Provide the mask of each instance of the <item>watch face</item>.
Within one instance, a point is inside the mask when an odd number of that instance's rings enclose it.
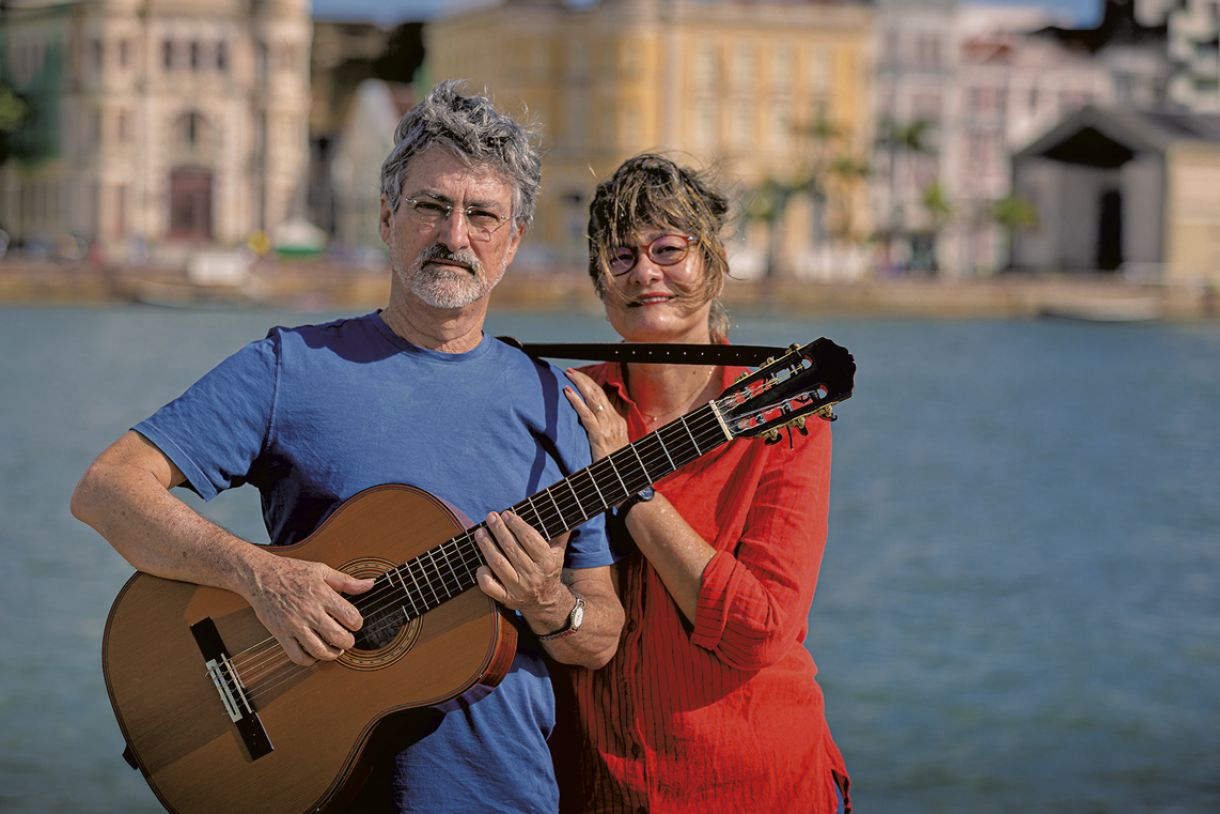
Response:
[[[570,629],[575,630],[580,627],[583,621],[584,609],[584,602],[578,602],[572,612],[571,619]]]

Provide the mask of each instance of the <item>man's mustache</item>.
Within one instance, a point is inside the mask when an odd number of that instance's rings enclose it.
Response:
[[[464,249],[453,251],[438,243],[429,247],[421,253],[419,264],[421,268],[430,262],[438,260],[463,266],[470,270],[476,275],[482,275],[481,263],[477,257],[472,251]]]

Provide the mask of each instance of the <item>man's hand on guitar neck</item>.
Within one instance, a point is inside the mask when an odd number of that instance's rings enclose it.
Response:
[[[487,596],[511,609],[519,611],[534,632],[542,636],[567,626],[578,594],[584,601],[583,623],[575,635],[543,641],[543,645],[551,657],[562,663],[579,665],[594,669],[603,666],[616,651],[624,617],[623,609],[611,582],[609,566],[564,570],[563,563],[568,534],[548,541],[536,530],[510,511],[488,514],[486,528],[476,530],[475,540],[487,564],[476,571],[477,584]]]
[[[571,609],[571,594],[560,580],[567,534],[548,542],[534,529],[509,510],[501,513],[491,512],[486,519],[486,528],[476,530],[475,539],[487,565],[477,569],[476,576],[480,589],[494,600],[529,617],[541,617],[541,621],[554,621],[557,628]]]

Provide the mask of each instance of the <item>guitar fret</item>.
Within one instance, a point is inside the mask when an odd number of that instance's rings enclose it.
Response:
[[[569,478],[564,481],[568,486],[575,500],[578,509],[582,515],[585,515],[585,511],[575,490],[571,478]]]
[[[549,540],[552,536],[546,526],[545,522],[537,508],[533,505],[532,497],[527,497],[526,502],[534,515],[535,522],[530,524],[539,527],[543,534],[544,538]]]
[[[602,494],[592,470],[591,468],[586,470],[587,475],[592,483],[594,488],[603,507],[609,505]]]
[[[625,496],[630,494],[631,492],[626,485],[613,460],[613,455],[606,457],[604,460],[608,463],[610,468],[613,472],[618,480]]]
[[[432,607],[435,607],[444,601],[437,589],[437,582],[441,577],[437,568],[436,553],[436,549],[432,549],[419,557],[421,568],[421,574],[425,576],[425,583],[432,594],[433,598],[433,603]]]
[[[424,604],[425,609],[428,609],[427,601],[415,573],[415,569],[411,567],[411,563],[407,563],[406,566],[408,575],[410,576],[413,584],[414,584],[416,593]],[[411,562],[419,563],[419,558],[417,558]]]
[[[448,574],[452,579],[454,584],[453,588],[449,588],[449,582],[445,575],[441,574],[443,588],[444,586],[449,597],[453,596],[461,592],[462,588],[461,582],[450,558],[450,553],[448,549],[449,543],[445,543],[438,549],[442,554],[444,558],[444,564],[448,570]]]
[[[552,491],[552,487],[548,487],[545,491],[546,495],[550,498],[551,502],[560,521],[562,528],[566,529],[570,527],[570,525],[564,517],[559,505],[556,500]]]
[[[696,457],[703,454],[698,442],[689,427],[686,420],[686,416],[684,416],[679,420],[686,431],[694,446]]]
[[[386,572],[387,582],[393,587],[394,576],[398,578],[399,585],[405,599],[411,603],[411,612],[418,617],[419,611],[415,604],[414,598],[403,579],[399,568],[395,568]],[[404,615],[411,616],[406,612],[405,603],[403,609]]]
[[[658,430],[655,434],[656,439],[662,451],[668,460],[671,468],[671,472],[677,469],[679,467],[674,462],[666,446],[661,434],[661,430]]]
[[[645,465],[644,464],[642,459],[639,454],[636,444],[631,444],[628,448],[632,450],[649,484],[655,482],[651,475],[649,474]]]
[[[473,544],[473,538],[467,533],[464,538],[465,547],[458,545],[458,549],[462,554],[461,561],[466,574],[467,580],[472,584],[477,584],[477,579],[475,573],[477,566],[475,570],[471,569],[468,555],[473,553],[476,561],[481,563],[481,558],[477,548]]]

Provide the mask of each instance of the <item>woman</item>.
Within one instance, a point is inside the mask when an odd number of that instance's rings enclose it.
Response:
[[[753,439],[737,439],[674,473],[617,509],[618,586],[628,615],[618,653],[599,671],[572,670],[558,685],[562,722],[554,742],[563,811],[850,811],[845,766],[826,724],[814,663],[802,643],[826,538],[831,434],[825,421],[810,421],[809,432],[770,446]],[[728,202],[698,174],[656,154],[631,158],[596,190],[589,218],[590,272],[612,327],[631,342],[726,343],[728,319],[718,300],[728,267],[721,235]],[[580,391],[566,392],[587,430],[596,460],[719,395],[744,369],[732,367],[607,363],[568,373]]]

